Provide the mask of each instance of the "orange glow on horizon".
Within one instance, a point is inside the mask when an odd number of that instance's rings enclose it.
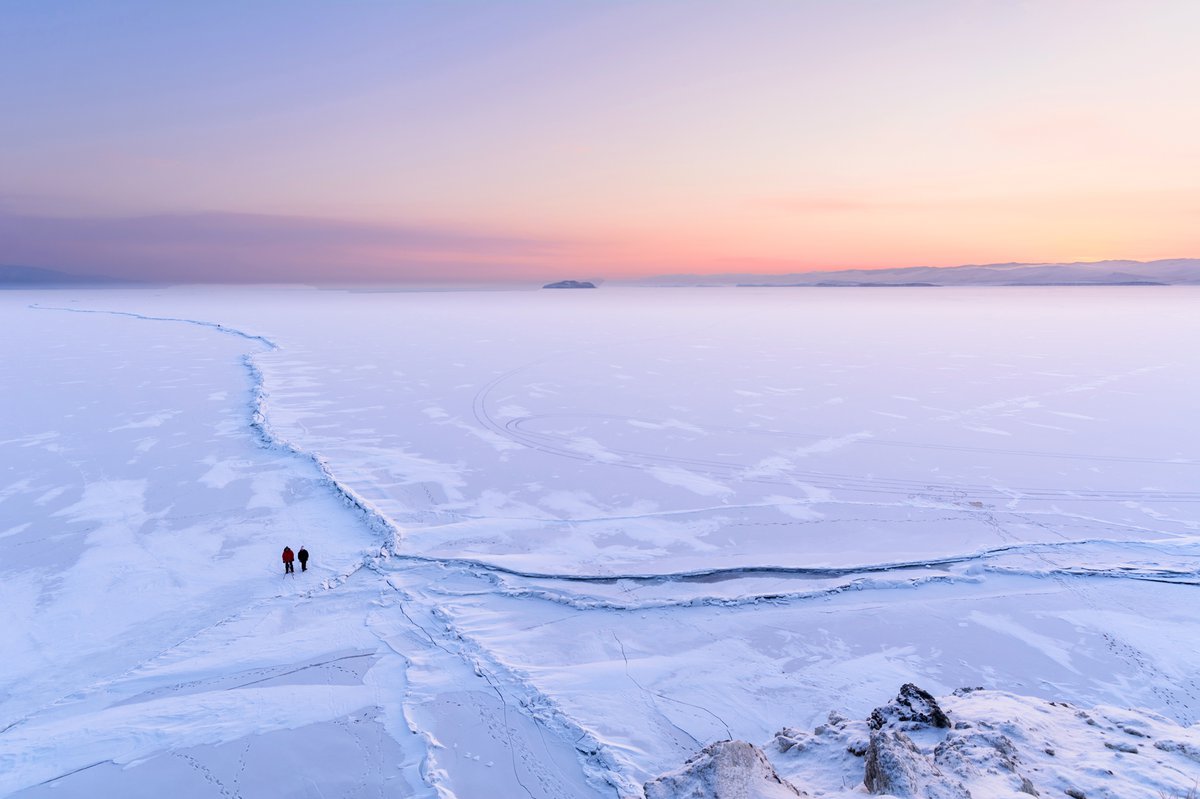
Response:
[[[247,7],[195,10],[196,20],[164,3],[134,31],[98,11],[112,29],[96,37],[92,17],[63,10],[50,26],[37,4],[10,14],[12,73],[30,76],[8,88],[6,144],[0,155],[0,263],[206,278],[216,270],[293,280],[529,280],[575,273],[618,278],[670,273],[783,272],[977,263],[1200,257],[1200,106],[1192,98],[1200,65],[1200,3],[1171,0],[1149,7],[1116,3],[967,4],[930,0],[917,15],[907,4],[881,4],[866,15],[854,3],[616,4],[584,0],[568,4],[478,5],[466,16],[453,6],[395,3],[355,10],[329,3],[294,15]],[[196,26],[214,37],[241,30],[217,65]]]

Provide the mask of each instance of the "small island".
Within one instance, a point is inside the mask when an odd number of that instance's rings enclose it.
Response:
[[[592,282],[571,280],[564,280],[547,284],[542,287],[545,289],[593,289],[597,287]]]

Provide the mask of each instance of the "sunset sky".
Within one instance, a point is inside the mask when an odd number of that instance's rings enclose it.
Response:
[[[1094,0],[917,1],[537,2],[59,2],[8,0],[0,15],[0,263],[166,280],[433,281],[623,277],[681,272],[784,272],[834,268],[1200,256],[1200,1]]]

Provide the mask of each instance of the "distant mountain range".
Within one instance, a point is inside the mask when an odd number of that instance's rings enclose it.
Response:
[[[1181,284],[1200,285],[1200,259],[1167,259],[1147,262],[1116,260],[1082,263],[1035,264],[1013,263],[943,267],[915,267],[869,270],[847,270],[778,274],[735,273],[711,275],[667,275],[628,281],[625,285],[662,286],[797,286],[822,287],[918,286],[1174,285]]]
[[[1187,258],[1150,261],[1112,260],[1082,263],[1013,263],[943,267],[918,267],[824,271],[781,274],[740,273],[664,275],[630,280],[612,281],[612,285],[682,287],[691,286],[791,287],[874,287],[1121,285],[1200,285],[1200,259]],[[85,276],[36,267],[0,265],[0,288],[91,286],[135,286],[137,282],[103,276]],[[576,281],[562,281],[545,287],[561,288]]]
[[[102,276],[82,276],[43,268],[9,265],[0,265],[0,288],[87,286],[104,286],[127,285],[128,281]]]

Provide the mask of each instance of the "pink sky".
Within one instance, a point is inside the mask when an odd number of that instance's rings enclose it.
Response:
[[[0,263],[173,279],[485,280],[636,276],[672,272],[784,271],[1016,261],[1139,260],[1200,255],[1200,47],[1200,4],[1193,2],[792,2],[385,4],[297,3],[246,9],[238,4],[16,4],[7,15],[0,67],[17,79],[0,84]]]

